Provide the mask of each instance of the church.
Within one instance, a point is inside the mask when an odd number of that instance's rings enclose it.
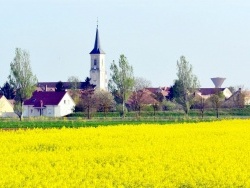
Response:
[[[107,90],[107,73],[105,63],[105,53],[102,49],[101,47],[99,34],[98,23],[97,25],[95,39],[94,46],[93,50],[89,53],[90,55],[90,73],[89,75],[90,81],[90,86],[96,90]],[[40,91],[55,91],[56,87],[56,86],[58,82],[38,82],[38,86],[37,90]],[[70,82],[62,82],[63,87],[65,90],[70,89],[71,85]],[[80,82],[79,87],[79,89],[85,89],[89,84],[89,83],[85,82]]]
[[[105,66],[105,53],[101,48],[99,35],[98,26],[97,24],[95,41],[93,50],[90,53],[91,64],[90,67],[91,67],[90,72],[90,83],[94,85],[96,85],[96,89],[101,90],[107,90],[107,74]]]

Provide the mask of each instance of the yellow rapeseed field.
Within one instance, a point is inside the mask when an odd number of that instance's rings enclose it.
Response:
[[[228,187],[250,187],[250,120],[225,120],[213,122],[165,125],[152,124],[138,125],[126,125],[71,129],[67,128],[59,129],[34,129],[10,131],[0,131],[0,187],[115,187]]]

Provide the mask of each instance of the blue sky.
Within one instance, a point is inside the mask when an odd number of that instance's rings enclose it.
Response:
[[[184,0],[104,0],[93,0],[89,1],[73,0],[0,0],[0,86],[6,81],[10,71],[10,64],[14,57],[16,47],[27,50],[30,54],[31,66],[39,81],[67,81],[69,76],[77,76],[82,80],[89,76],[90,62],[89,52],[93,49],[94,44],[97,16],[99,21],[99,30],[101,45],[106,54],[106,67],[109,75],[110,64],[113,60],[118,61],[120,54],[124,54],[134,69],[134,75],[151,81],[153,86],[170,86],[177,77],[176,62],[183,54],[193,67],[193,72],[197,75],[202,87],[213,87],[210,77],[227,77],[223,86],[242,86],[249,89],[250,85],[249,73],[250,65],[250,1],[244,0],[194,0],[190,1]]]

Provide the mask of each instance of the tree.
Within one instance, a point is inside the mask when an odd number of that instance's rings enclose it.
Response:
[[[88,77],[86,77],[85,82],[82,83],[81,88],[85,90],[86,89],[94,89],[95,87],[96,86],[90,83],[91,79]]]
[[[68,78],[68,82],[70,82],[70,89],[76,91],[74,90],[78,90],[80,88],[81,82],[80,84],[80,79],[78,77],[74,76],[71,76]]]
[[[175,82],[173,89],[174,96],[176,100],[182,107],[187,116],[190,109],[190,107],[193,101],[195,89],[197,89],[199,86],[199,82],[197,78],[192,72],[192,65],[187,61],[186,60],[184,56],[180,56],[180,61],[177,61],[177,75],[178,79]]]
[[[182,93],[184,92],[182,84],[180,80],[175,80],[173,86],[170,87],[169,94],[167,98],[168,100],[173,101],[181,96],[181,92]]]
[[[110,67],[111,72],[110,77],[111,75],[111,78],[108,85],[109,89],[113,94],[118,96],[118,98],[120,98],[122,105],[122,109],[123,117],[125,117],[125,103],[129,97],[133,89],[134,83],[133,69],[132,66],[130,66],[127,59],[124,55],[120,55],[118,66],[113,60],[113,62]]]
[[[62,81],[58,81],[60,82],[57,82],[55,91],[58,92],[65,91],[65,89]]]
[[[147,102],[146,98],[149,97],[147,91],[144,89],[151,86],[151,82],[150,81],[145,79],[145,78],[140,77],[136,77],[134,80],[134,83],[133,92],[129,99],[131,104],[132,109],[138,111],[138,115],[140,118],[140,113],[143,105]]]
[[[8,81],[7,80],[1,89],[0,94],[2,94],[8,99],[13,99],[15,96],[14,88],[10,85]]]
[[[196,98],[195,96],[193,107],[200,110],[201,114],[202,119],[204,117],[204,113],[205,109],[207,106],[207,99],[201,96],[197,96]]]
[[[216,111],[216,117],[219,118],[219,108],[221,107],[222,103],[223,102],[225,97],[224,98],[223,92],[222,92],[218,89],[216,89],[215,93],[211,95],[211,97],[209,98],[212,104],[212,105]]]
[[[74,76],[70,76],[68,79],[70,89],[71,95],[71,96],[74,100],[75,101],[79,99],[79,91],[81,84],[79,78]]]
[[[241,86],[237,86],[233,87],[232,86],[228,88],[231,91],[232,95],[230,98],[230,100],[228,100],[223,104],[227,107],[241,108],[245,107],[245,100],[246,94],[246,90],[242,89],[245,87],[242,85]]]
[[[152,82],[142,77],[136,77],[134,80],[134,91],[138,91],[146,88],[151,87],[152,84],[150,83]]]
[[[113,96],[110,92],[102,90],[98,90],[94,92],[94,96],[96,104],[96,106],[98,110],[98,111],[102,111],[104,114],[106,118],[106,116],[107,112],[111,110],[115,105],[114,97]]]
[[[96,110],[96,100],[94,96],[94,89],[86,89],[81,91],[81,103],[83,107],[83,110],[87,112],[87,118],[89,119],[91,118],[91,114]]]
[[[16,92],[15,103],[14,108],[15,112],[19,117],[21,121],[22,119],[23,107],[23,103],[26,99],[30,98],[37,85],[37,79],[35,75],[33,75],[30,63],[30,60],[28,52],[19,48],[16,48],[15,56],[14,60],[10,63],[10,69],[9,82]]]
[[[246,91],[243,91],[240,87],[237,92],[235,102],[234,100],[235,104],[234,106],[238,108],[242,108],[245,107],[245,103]]]
[[[144,109],[142,108],[149,105],[156,104],[156,102],[158,106],[158,102],[155,98],[154,94],[153,94],[149,91],[145,89],[141,89],[143,90],[135,91],[133,92],[128,101],[128,103],[131,109],[137,111],[137,114],[139,118],[141,114],[141,110]]]

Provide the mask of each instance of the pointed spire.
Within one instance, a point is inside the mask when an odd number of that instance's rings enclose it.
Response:
[[[105,54],[105,53],[101,48],[99,36],[98,29],[98,20],[97,18],[97,23],[96,34],[94,48],[90,53],[91,54]]]

